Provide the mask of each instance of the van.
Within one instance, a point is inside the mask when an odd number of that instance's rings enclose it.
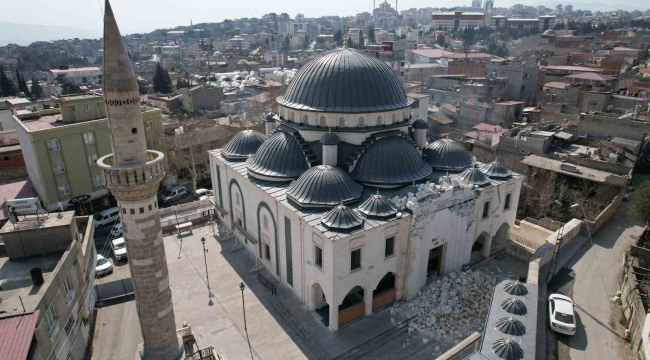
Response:
[[[93,220],[95,228],[99,228],[108,225],[112,224],[119,216],[119,207],[114,207],[103,211],[95,215]]]
[[[212,190],[201,188],[202,189],[197,189],[196,192],[198,199],[201,200],[207,199],[213,196],[214,195]]]
[[[114,256],[116,261],[119,261],[127,258],[127,251],[125,241],[123,237],[119,237],[121,238],[113,239],[111,243]]]
[[[167,203],[175,201],[181,198],[185,198],[187,195],[187,191],[185,187],[183,186],[177,186],[169,189],[165,192],[163,194],[161,198],[162,203],[166,204]]]

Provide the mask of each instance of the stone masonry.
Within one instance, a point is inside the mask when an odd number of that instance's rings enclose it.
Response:
[[[168,272],[157,200],[157,192],[160,182],[165,176],[162,165],[164,154],[154,151],[147,151],[139,100],[137,83],[109,2],[106,0],[104,39],[104,66],[103,85],[112,142],[113,153],[98,160],[102,181],[118,201],[134,287],[136,307],[144,343],[140,356],[144,359],[166,360],[179,358],[182,350],[178,341]]]

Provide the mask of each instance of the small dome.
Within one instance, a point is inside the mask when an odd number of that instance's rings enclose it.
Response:
[[[420,154],[413,144],[403,137],[399,136],[387,136],[379,139],[370,145],[361,155],[351,175],[354,180],[371,185],[398,186],[404,184],[408,184],[426,179],[431,174],[432,170],[430,165],[423,161]]]
[[[482,186],[486,185],[490,183],[488,178],[478,169],[474,167],[470,168],[465,170],[456,176],[455,175],[455,179],[464,185],[468,186],[472,186],[476,185],[478,186]]]
[[[499,179],[503,179],[511,177],[512,173],[495,160],[496,161],[484,165],[480,167],[480,171],[486,175],[491,178]]]
[[[508,283],[504,285],[504,291],[511,295],[519,296],[523,296],[528,294],[528,290],[525,284],[519,281],[514,281]]]
[[[340,141],[339,137],[334,133],[329,132],[323,136],[319,142],[323,145],[337,145],[341,142]]]
[[[383,196],[379,194],[373,195],[361,204],[357,210],[367,217],[371,217],[386,218],[391,217],[397,214],[398,210]]]
[[[526,332],[524,324],[513,316],[506,317],[499,319],[496,323],[496,328],[500,331],[505,334],[516,336],[523,336]]]
[[[341,205],[335,207],[323,215],[321,219],[321,222],[327,229],[332,230],[351,231],[362,226],[364,222],[363,217],[355,212],[347,206],[341,204]]]
[[[552,29],[548,29],[544,31],[542,35],[549,36],[553,36],[555,35],[555,31]]]
[[[515,297],[504,300],[501,304],[501,308],[509,313],[516,315],[525,315],[527,312],[527,308],[523,301],[516,297]]]
[[[361,195],[363,187],[352,180],[349,175],[339,168],[327,165],[321,165],[310,168],[288,187],[286,194],[289,199],[301,206],[335,206],[342,203],[346,203],[358,200]]]
[[[295,137],[283,131],[279,131],[272,135],[261,145],[256,153],[250,158],[248,168],[248,174],[261,180],[280,181],[286,181],[296,179],[309,168],[306,158],[298,142]]]
[[[413,121],[412,127],[415,129],[427,129],[430,127],[428,123],[424,120],[423,119],[419,119],[414,122]]]
[[[415,194],[419,192],[419,186],[415,184],[411,184],[411,185],[406,186],[394,194],[393,197],[403,198],[408,196],[409,193]]]
[[[353,49],[342,48],[327,52],[306,63],[294,76],[284,95],[277,98],[278,105],[301,110],[343,113],[364,113],[390,111],[410,107],[413,101],[407,97],[399,79],[388,65],[378,58]]]
[[[275,114],[271,112],[268,112],[270,113],[266,114],[265,118],[265,122],[275,122],[274,115],[275,117]]]
[[[500,339],[495,341],[492,345],[492,349],[495,354],[501,358],[508,360],[519,360],[524,358],[524,352],[520,344],[513,339]]]
[[[443,176],[439,177],[437,181],[438,185],[452,186],[454,185],[452,177],[450,176],[448,171],[447,170],[447,174]]]
[[[236,134],[221,150],[222,156],[228,160],[245,160],[254,154],[265,140],[267,138],[262,134],[252,130],[245,130]]]
[[[456,141],[449,139],[440,139],[428,145],[424,151],[427,156],[426,160],[431,164],[433,168],[445,170],[461,170],[470,167],[473,162],[472,156],[462,144]]]

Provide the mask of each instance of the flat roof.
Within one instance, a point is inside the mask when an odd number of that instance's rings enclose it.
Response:
[[[34,189],[32,182],[28,178],[28,180],[21,181],[0,185],[0,201],[3,203],[0,207],[0,216],[3,218],[7,218],[8,216],[6,205],[6,200],[19,199],[37,197],[38,195]]]
[[[64,226],[68,226],[74,222],[75,215],[75,211],[65,211],[58,213],[58,212],[33,215],[20,216],[20,221],[16,224],[11,218],[0,230],[0,235],[10,233],[16,231],[20,231],[36,229],[43,229]]]
[[[407,93],[406,95],[414,99],[419,99],[428,98],[431,96],[427,94],[415,93]]]
[[[549,83],[545,83],[543,87],[548,88],[562,89],[566,89],[567,86],[570,86],[570,84],[562,82],[547,82]]]
[[[55,74],[60,73],[80,72],[89,71],[100,71],[102,70],[98,67],[84,67],[80,68],[72,68],[64,70],[60,69],[50,69],[49,71]]]
[[[545,70],[557,70],[568,71],[589,72],[601,72],[605,70],[605,69],[593,67],[576,66],[564,65],[550,65],[548,66],[541,66],[540,69]]]
[[[618,175],[613,173],[594,169],[584,166],[577,165],[565,162],[532,154],[525,156],[521,161],[522,164],[555,172],[565,175],[584,179],[596,182],[608,184],[621,187],[627,185],[629,179],[625,176]],[[568,165],[577,169],[577,172],[569,171],[562,168],[562,165]]]
[[[31,103],[31,101],[25,98],[9,98],[11,99],[6,99],[5,101],[10,104],[15,105],[23,104],[27,104]]]

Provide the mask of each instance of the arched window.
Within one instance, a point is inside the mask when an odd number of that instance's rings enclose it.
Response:
[[[308,124],[308,115],[304,115],[303,118],[303,119],[302,123],[306,125]]]
[[[320,121],[319,125],[322,126],[326,126],[326,119],[323,115],[320,119]]]
[[[239,206],[241,205],[239,193],[238,195],[237,193],[236,198],[236,205]]]
[[[345,120],[344,118],[340,118],[339,121],[339,126],[343,127],[344,125],[345,127]]]
[[[268,218],[265,214],[263,217],[263,228],[266,230],[268,230]]]
[[[392,122],[395,123],[396,121],[396,114],[393,114],[392,117]]]
[[[382,117],[380,116],[378,116],[377,119],[377,125],[382,125],[383,123]]]
[[[294,121],[295,116],[294,112],[291,112],[290,115],[290,120],[293,121]]]

